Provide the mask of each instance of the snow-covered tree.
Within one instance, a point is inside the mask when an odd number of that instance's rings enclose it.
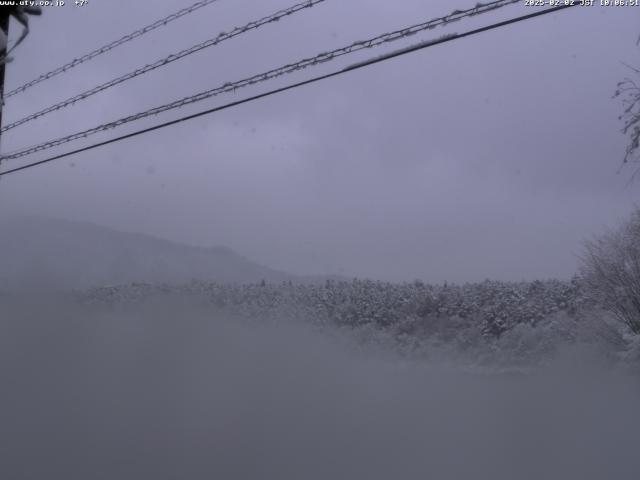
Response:
[[[603,307],[611,312],[626,324],[635,334],[640,334],[640,208],[636,208],[628,219],[615,230],[606,233],[586,243],[585,252],[583,256],[582,277],[588,294]]]

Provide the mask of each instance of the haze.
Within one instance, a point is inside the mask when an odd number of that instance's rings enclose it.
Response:
[[[147,233],[186,244],[201,246],[224,245],[271,268],[297,274],[337,274],[393,280],[474,281],[486,278],[513,280],[570,276],[575,272],[582,239],[624,218],[638,197],[638,189],[628,185],[631,168],[618,173],[626,142],[617,119],[622,106],[611,98],[617,82],[631,72],[622,62],[637,66],[640,8],[589,7],[573,9],[429,49],[356,72],[7,177],[0,184],[1,215],[32,214],[87,221],[127,231]],[[330,2],[202,52],[3,135],[2,149],[8,151],[124,116],[211,87],[365,38],[468,7],[464,2],[355,0],[347,2]],[[291,4],[286,1],[221,1],[54,79],[6,101],[4,124],[159,58]],[[84,7],[45,8],[43,17],[31,19],[31,32],[7,68],[7,90],[111,40],[189,4],[191,0],[147,2],[91,1]],[[135,128],[238,98],[311,75],[310,70],[137,124]],[[518,4],[390,47],[396,47],[531,11]],[[324,72],[388,50],[373,50],[318,69]]]
[[[1,400],[0,470],[4,478],[193,479],[220,477],[232,479],[419,478],[458,479],[635,479],[640,468],[636,439],[640,421],[636,404],[640,392],[637,377],[603,368],[601,360],[585,355],[566,355],[532,375],[472,375],[450,365],[411,360],[373,345],[357,348],[345,329],[337,335],[311,328],[307,321],[297,323],[240,320],[174,300],[117,309],[117,313],[100,312],[50,300],[34,305],[3,303],[13,321],[0,323],[0,374],[6,387]],[[60,312],[52,323],[48,311]]]

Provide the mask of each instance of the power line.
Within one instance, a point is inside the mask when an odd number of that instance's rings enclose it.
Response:
[[[6,43],[0,50],[0,128],[2,125],[2,120],[4,105],[4,94],[3,96],[5,82],[6,64],[8,48]],[[4,40],[8,40],[9,27],[10,23],[10,16],[8,13],[0,12],[0,36],[4,37]]]
[[[228,92],[234,92],[238,89],[266,81],[316,65],[334,60],[339,57],[365,49],[378,46],[414,35],[419,32],[450,24],[463,18],[485,13],[512,4],[521,2],[518,0],[498,0],[485,4],[478,3],[475,7],[465,10],[455,10],[451,14],[408,27],[400,30],[380,35],[367,40],[357,41],[345,47],[340,48],[292,63],[234,82],[228,82],[218,87],[202,92],[141,112],[79,132],[0,156],[0,161],[17,158],[54,147],[104,131],[119,127],[125,124],[198,102]]]
[[[334,77],[401,56],[437,45],[488,31],[569,8],[579,4],[569,4],[546,9],[465,32],[442,36],[438,39],[428,42],[422,42],[413,46],[405,48],[362,62],[358,63],[336,71],[282,87],[193,114],[114,138],[54,156],[35,162],[8,170],[0,173],[0,177],[47,163],[90,150],[137,136],[186,121],[227,109],[243,104]]]
[[[188,7],[180,10],[116,40],[92,51],[36,78],[12,90],[5,94],[5,98],[8,98],[26,90],[44,81],[52,78],[113,49],[147,33],[160,27],[166,26],[169,23],[219,0],[201,0]]]
[[[281,19],[325,1],[326,0],[307,0],[290,7],[276,12],[270,15],[248,23],[241,27],[237,27],[229,32],[223,32],[212,38],[176,53],[167,56],[152,63],[104,83],[82,93],[69,98],[7,125],[1,128],[0,132],[4,132],[53,112],[60,110],[115,86],[169,64],[206,48],[211,47],[237,36]]]

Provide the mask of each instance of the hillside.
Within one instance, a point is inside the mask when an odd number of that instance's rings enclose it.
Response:
[[[250,283],[262,281],[277,282],[296,279],[292,275],[262,266],[239,255],[229,248],[220,246],[206,248],[183,245],[143,234],[122,232],[85,222],[74,222],[48,218],[20,217],[0,221],[0,289],[7,290],[35,287],[55,287],[59,289],[80,288],[138,282],[184,283],[195,279],[217,282],[240,283]]]

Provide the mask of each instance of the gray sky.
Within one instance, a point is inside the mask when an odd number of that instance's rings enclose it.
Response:
[[[0,181],[0,213],[31,213],[88,221],[130,231],[139,231],[194,245],[225,245],[266,265],[296,273],[338,273],[394,280],[458,281],[568,277],[575,271],[582,240],[623,218],[640,198],[638,184],[627,186],[631,170],[616,174],[627,143],[619,124],[620,102],[611,99],[616,83],[630,72],[621,62],[639,65],[640,7],[579,7],[415,53],[336,78],[10,176]],[[330,0],[316,7],[184,59],[3,135],[3,152],[102,123],[330,49],[472,6],[475,2],[428,1]],[[291,0],[222,0],[8,100],[3,121],[7,123],[176,51],[295,3]],[[32,30],[8,67],[7,90],[120,36],[190,4],[192,0],[133,2],[121,0],[91,0],[83,7],[46,8],[43,17],[32,19]],[[337,68],[421,40],[534,11],[519,4],[379,49],[198,104],[92,138],[90,143]]]

